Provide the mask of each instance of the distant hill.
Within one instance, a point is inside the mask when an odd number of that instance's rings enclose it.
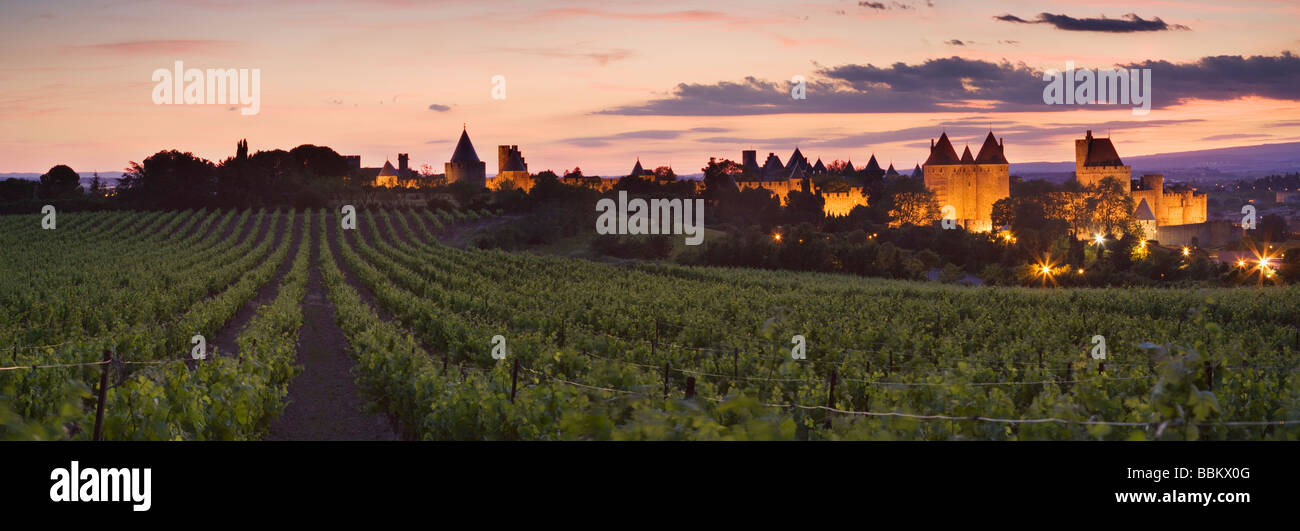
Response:
[[[124,172],[118,171],[111,172],[99,172],[100,179],[109,185],[115,186],[121,178]],[[31,180],[38,180],[42,173],[0,173],[0,180],[12,178]],[[94,172],[78,172],[81,184],[88,187],[93,179]]]
[[[1174,181],[1212,183],[1258,178],[1273,174],[1300,172],[1300,142],[1283,143],[1189,151],[1125,157],[1120,153],[1125,164],[1132,166],[1135,178],[1144,173],[1163,173],[1167,179]],[[1012,174],[1028,179],[1038,178],[1059,182],[1069,179],[1074,170],[1074,161],[1014,163],[1009,167]]]

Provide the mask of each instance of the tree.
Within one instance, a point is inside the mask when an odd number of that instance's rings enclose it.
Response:
[[[55,199],[81,195],[82,189],[79,183],[80,178],[78,174],[66,165],[56,165],[46,173],[40,176],[37,190],[38,196],[42,199]]]
[[[1132,196],[1128,192],[1126,184],[1113,177],[1107,177],[1097,184],[1091,191],[1087,203],[1095,221],[1102,234],[1113,235],[1123,231],[1128,226],[1133,216],[1134,208]]]
[[[93,175],[88,194],[96,197],[102,195],[103,191],[103,183],[96,170]]]
[[[0,201],[9,202],[33,199],[37,188],[38,183],[27,179],[8,178],[0,182]]]
[[[676,181],[677,177],[674,171],[669,166],[660,166],[655,168],[653,172],[655,180],[660,181]]]
[[[940,218],[940,208],[937,202],[934,192],[928,190],[897,193],[893,197],[893,205],[889,212],[890,225],[896,227],[904,224],[917,225],[929,225]]]
[[[195,156],[191,153],[173,150],[159,152],[145,159],[143,163],[131,162],[123,176],[120,186],[124,198],[147,207],[175,208],[194,208],[206,206],[212,203],[216,192],[217,174],[215,166],[209,161]]]
[[[705,195],[707,199],[719,199],[723,196],[737,192],[738,188],[736,184],[737,177],[743,175],[744,169],[742,165],[731,160],[727,159],[718,160],[711,156],[706,167],[702,169],[704,175],[703,179],[705,184]]]

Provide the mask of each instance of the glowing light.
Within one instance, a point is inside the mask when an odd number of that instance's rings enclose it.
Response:
[[[773,239],[776,241],[780,241],[782,237],[781,238],[781,234],[778,233],[773,235]]]
[[[1052,270],[1050,266],[1044,265],[1040,267],[1040,270],[1041,274],[1048,275],[1052,274]]]
[[[1085,270],[1083,268],[1079,268],[1077,271],[1077,273],[1081,275],[1084,274]]]
[[[1099,233],[1094,235],[1094,241],[1098,246],[1104,245],[1105,241],[1106,240],[1104,235]]]
[[[1237,267],[1245,267],[1246,263],[1246,259],[1241,259],[1239,258],[1237,262]]]
[[[1187,247],[1183,247],[1182,250],[1182,254],[1185,258],[1186,257],[1190,256],[1190,249]]]

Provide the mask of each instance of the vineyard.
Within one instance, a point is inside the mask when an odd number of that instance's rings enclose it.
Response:
[[[343,229],[338,211],[265,211],[102,212],[59,214],[57,230],[43,230],[39,216],[0,216],[0,439],[91,439],[99,415],[103,439],[251,440],[264,438],[293,397],[288,387],[302,369],[298,347],[309,292],[321,290],[341,331],[358,391],[408,439],[443,440],[699,440],[703,439],[894,440],[995,440],[1300,439],[1300,287],[1191,290],[974,288],[834,275],[654,264],[618,265],[532,254],[457,248],[440,242],[445,233],[491,221],[489,212],[362,209],[354,229]],[[196,335],[208,342],[204,360],[192,355]],[[793,356],[796,335],[806,340],[806,356]]]

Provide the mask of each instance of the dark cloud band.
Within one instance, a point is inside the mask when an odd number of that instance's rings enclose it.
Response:
[[[1044,12],[1039,14],[1035,20],[1028,20],[1009,14],[993,17],[997,20],[1007,22],[1027,24],[1048,24],[1062,30],[1119,33],[1182,30],[1190,30],[1187,26],[1179,24],[1169,24],[1157,17],[1148,20],[1132,13],[1127,14],[1118,20],[1105,17],[1095,18],[1077,18],[1062,14],[1053,14]]]
[[[712,84],[681,83],[666,97],[599,111],[598,114],[629,115],[718,116],[813,113],[996,112],[1021,112],[1077,110],[1077,106],[1043,104],[1043,72],[1023,64],[966,59],[955,56],[928,60],[918,64],[895,63],[887,66],[849,64],[818,69],[807,81],[807,98],[799,101],[790,97],[791,84],[748,77],[739,82],[724,81]],[[1152,72],[1152,108],[1164,108],[1194,99],[1225,101],[1252,96],[1300,102],[1300,58],[1285,51],[1277,56],[1214,56],[1183,64],[1157,60],[1116,66],[1120,68],[1149,68]]]

